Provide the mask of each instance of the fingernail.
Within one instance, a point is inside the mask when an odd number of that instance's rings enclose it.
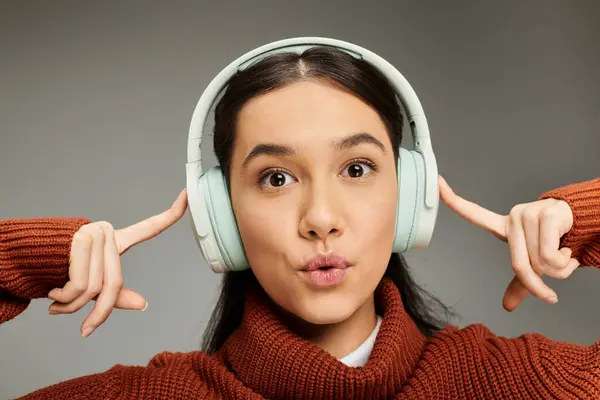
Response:
[[[87,337],[92,333],[93,329],[93,327],[84,327],[82,331],[82,335],[83,337]]]
[[[49,309],[48,312],[50,314],[58,314],[58,312],[54,309]]]
[[[558,299],[556,295],[553,295],[548,298],[548,299],[552,304],[556,304],[558,301]]]
[[[148,303],[146,300],[146,304],[145,307],[140,311],[145,311],[148,307]]]

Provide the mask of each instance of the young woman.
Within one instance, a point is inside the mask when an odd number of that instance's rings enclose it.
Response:
[[[414,283],[402,254],[392,254],[397,198],[396,162],[402,135],[402,115],[389,82],[367,63],[333,49],[313,48],[302,54],[276,54],[235,75],[215,111],[214,148],[227,180],[237,224],[252,269],[225,273],[221,296],[205,334],[203,351],[187,353],[159,353],[145,367],[117,365],[105,372],[63,382],[23,397],[33,399],[135,399],[139,398],[322,399],[396,398],[401,399],[578,399],[600,397],[600,350],[597,344],[590,347],[552,341],[539,334],[525,334],[517,338],[500,338],[478,323],[461,329],[446,324],[447,310]],[[185,190],[169,210],[122,230],[115,230],[109,222],[92,222],[83,218],[41,218],[0,221],[0,322],[12,319],[24,310],[32,298],[53,298],[50,313],[73,313],[94,299],[95,307],[81,326],[85,337],[106,320],[113,308],[144,309],[144,297],[123,287],[120,257],[127,249],[162,232],[177,221],[185,212],[187,202]],[[564,280],[579,266],[600,266],[600,179],[574,184],[546,193],[537,201],[516,205],[508,216],[498,215],[458,197],[440,177],[441,198],[462,217],[507,242],[516,276],[505,291],[504,306],[512,311],[529,293],[552,304],[557,296],[541,279],[542,274]]]

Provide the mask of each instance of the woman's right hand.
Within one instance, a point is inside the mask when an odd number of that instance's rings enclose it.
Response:
[[[122,229],[115,230],[111,224],[105,221],[91,223],[83,226],[74,234],[71,248],[69,268],[69,280],[63,288],[54,288],[47,297],[55,301],[49,307],[50,314],[69,314],[78,311],[90,301],[95,300],[94,308],[82,324],[81,331],[84,337],[88,336],[109,317],[113,308],[133,310],[145,310],[147,302],[140,294],[123,287],[123,282],[120,256],[133,246],[156,236],[177,222],[185,213],[187,206],[187,191],[184,189],[169,209],[157,215]]]

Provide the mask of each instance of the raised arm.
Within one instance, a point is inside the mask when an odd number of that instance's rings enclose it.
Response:
[[[68,279],[69,256],[73,235],[82,226],[90,222],[84,218],[32,218],[30,219],[13,219],[0,221],[0,324],[15,317],[25,310],[32,299],[47,297],[49,291],[55,288],[64,286]]]
[[[525,298],[529,293],[550,303],[558,301],[557,295],[541,278],[542,274],[557,279],[565,279],[581,265],[600,267],[600,178],[568,185],[545,193],[538,201],[519,204],[512,208],[509,215],[500,215],[484,208],[457,195],[440,176],[440,194],[443,201],[454,211],[466,220],[482,228],[507,243],[515,276],[507,287],[503,302],[505,308],[510,311],[514,310]]]
[[[37,218],[0,221],[0,323],[10,320],[23,311],[32,299],[46,297],[54,300],[48,311],[54,314],[74,313],[90,301],[96,301],[95,306],[82,325],[82,334],[86,337],[108,318],[113,308],[136,310],[144,309],[147,303],[141,295],[123,286],[120,256],[130,248],[159,234],[177,222],[183,215],[187,207],[187,192],[183,190],[172,205],[165,211],[122,229],[115,229],[106,221],[92,222],[84,218]]]
[[[183,215],[187,207],[187,195],[184,189],[168,210],[119,230],[113,230],[106,221],[92,222],[85,218],[45,218],[15,219],[0,221],[0,323],[8,321],[23,312],[32,299],[46,297],[55,300],[51,307],[59,313],[73,313],[93,299],[96,304],[81,328],[85,335],[86,327],[95,328],[107,318],[113,307],[124,309],[141,309],[146,301],[138,294],[121,286],[116,289],[112,282],[121,280],[120,256],[134,245],[153,238],[177,222]],[[117,399],[127,395],[129,399],[145,397],[140,382],[161,379],[165,382],[172,381],[171,368],[148,368],[132,366],[117,365],[106,371],[65,381],[36,391],[21,398],[26,399]]]

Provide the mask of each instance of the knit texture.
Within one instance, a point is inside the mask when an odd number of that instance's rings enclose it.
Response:
[[[217,354],[209,355],[198,351],[186,353],[159,352],[145,367],[117,365],[107,371],[66,381],[31,393],[22,399],[264,399],[511,399],[600,399],[600,341],[590,347],[553,341],[539,334],[528,333],[516,338],[506,338],[495,335],[482,324],[474,324],[461,329],[450,325],[429,339],[424,337],[404,309],[401,295],[395,285],[386,278],[377,286],[376,297],[383,320],[370,357],[365,366],[356,368],[345,365],[325,351],[297,336],[288,328],[262,291],[248,292],[242,324],[228,339]],[[24,310],[30,299],[45,296],[50,289],[62,286],[68,278],[68,261],[72,236],[78,228],[89,221],[81,218],[39,219],[0,221],[0,322],[6,321]],[[600,267],[600,178],[549,192],[569,203],[574,213],[573,229],[561,239],[563,244],[577,249],[577,255],[587,265]]]
[[[72,239],[74,234],[81,226],[90,222],[84,218],[32,218],[23,219],[0,220],[0,323],[10,320],[23,311],[28,305],[31,299],[46,297],[53,288],[64,286],[68,280],[68,266]]]
[[[571,230],[561,243],[562,246],[571,248],[573,257],[579,260],[582,266],[595,266],[600,264],[600,237],[600,178],[592,180],[569,185],[556,189],[550,191],[541,196],[540,199],[552,198],[566,201],[570,205],[574,217],[573,226]]]

